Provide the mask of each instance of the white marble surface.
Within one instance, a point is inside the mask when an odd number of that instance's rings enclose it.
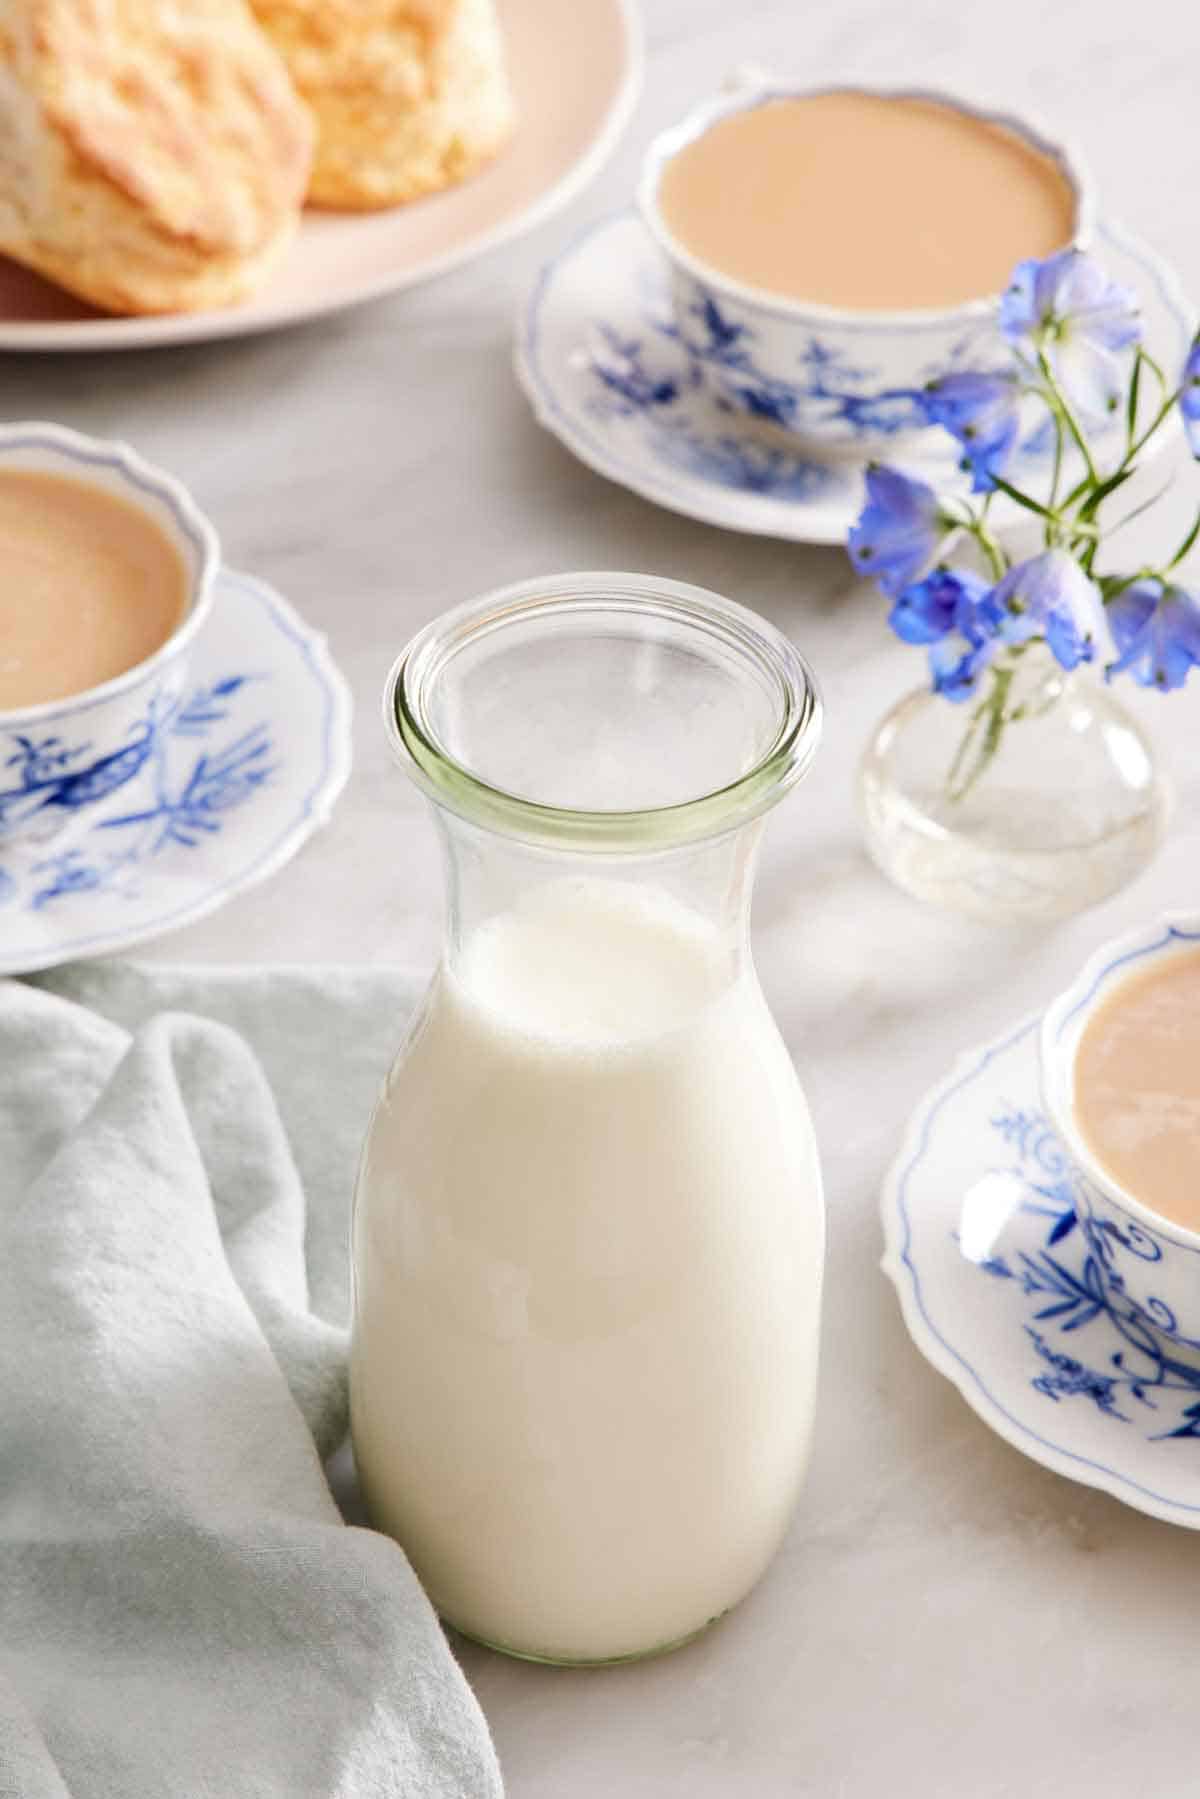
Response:
[[[713,587],[761,609],[803,646],[824,679],[830,725],[817,772],[779,814],[767,841],[755,919],[762,978],[805,1075],[823,1147],[832,1215],[823,1383],[813,1475],[786,1547],[757,1593],[709,1637],[661,1663],[592,1675],[540,1671],[469,1650],[463,1658],[492,1721],[513,1799],[868,1799],[1143,1793],[1161,1799],[1195,1792],[1193,1646],[1200,1600],[1200,1541],[1042,1471],[994,1438],[911,1346],[878,1266],[877,1186],[912,1104],[958,1052],[1047,998],[1096,944],[1164,906],[1200,904],[1196,692],[1150,713],[1182,794],[1173,838],[1153,870],[1116,901],[1066,927],[1030,935],[984,929],[926,911],[886,887],[862,857],[850,805],[853,761],[871,723],[918,672],[839,553],[737,538],[657,511],[580,468],[533,423],[509,373],[509,329],[519,294],[564,233],[624,201],[648,137],[743,58],[806,75],[930,79],[1035,112],[1083,144],[1107,207],[1168,253],[1200,294],[1200,141],[1194,99],[1200,19],[1193,0],[911,0],[891,7],[876,0],[648,0],[649,86],[626,142],[596,187],[535,237],[431,288],[271,340],[92,360],[6,359],[0,365],[3,415],[40,415],[124,437],[186,478],[220,526],[231,560],[272,580],[327,632],[358,696],[357,767],[335,821],[278,879],[155,949],[169,958],[431,962],[438,936],[439,873],[429,821],[385,755],[376,699],[391,657],[416,625],[473,591],[540,571],[611,566],[666,573]]]

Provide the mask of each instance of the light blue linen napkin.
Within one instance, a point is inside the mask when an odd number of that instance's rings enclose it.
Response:
[[[401,1032],[413,989],[401,976],[373,971],[188,971],[99,963],[0,986],[0,1796],[31,1799],[496,1799],[502,1784],[484,1721],[402,1552],[386,1538],[342,1523],[321,1465],[345,1432],[346,1226],[355,1162],[375,1089]]]

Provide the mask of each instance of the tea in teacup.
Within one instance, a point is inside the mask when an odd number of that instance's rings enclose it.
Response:
[[[1077,193],[1058,162],[1018,134],[968,111],[930,99],[842,90],[760,101],[720,118],[667,161],[656,196],[662,219],[680,246],[714,270],[753,289],[843,309],[871,311],[950,307],[1001,293],[1016,262],[1067,247],[1076,232]]]
[[[22,468],[0,470],[0,713],[84,693],[141,664],[171,637],[187,610],[190,582],[181,554],[147,511],[96,484],[60,474]]]
[[[1200,1230],[1200,949],[1155,961],[1149,968],[1122,981],[1089,1019],[1078,1044],[1074,1065],[1074,1111],[1080,1134],[1103,1170],[1151,1211],[1189,1230]]]

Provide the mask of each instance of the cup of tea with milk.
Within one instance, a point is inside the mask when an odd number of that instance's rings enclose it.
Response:
[[[60,839],[74,821],[88,821],[146,768],[157,732],[182,691],[189,651],[208,614],[219,557],[216,534],[179,483],[120,443],[97,441],[51,424],[26,423],[0,428],[0,569],[3,579],[0,642],[0,846]]]
[[[1076,1214],[1092,1249],[1096,1272],[1125,1322],[1155,1331],[1182,1359],[1200,1363],[1200,913],[1168,917],[1101,950],[1045,1015],[1041,1035],[1042,1086],[1046,1109],[1078,1172],[1074,1186]]]
[[[960,366],[981,366],[993,334],[1001,295],[1017,262],[1088,242],[1094,211],[1089,182],[1078,154],[1022,119],[928,90],[834,86],[812,89],[762,82],[712,99],[654,142],[638,190],[641,215],[669,264],[676,329],[697,374],[741,429],[823,453],[863,452],[929,428],[913,397],[924,385]]]

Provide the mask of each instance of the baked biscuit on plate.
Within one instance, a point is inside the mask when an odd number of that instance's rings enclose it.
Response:
[[[314,129],[279,57],[241,0],[0,0],[0,250],[100,307],[119,313],[145,314],[217,308],[241,299],[264,277],[295,231],[309,176]]]
[[[330,208],[382,208],[456,184],[493,158],[512,136],[514,113],[494,0],[250,0],[256,16],[284,58],[298,90],[313,109],[319,130],[309,201]]]

